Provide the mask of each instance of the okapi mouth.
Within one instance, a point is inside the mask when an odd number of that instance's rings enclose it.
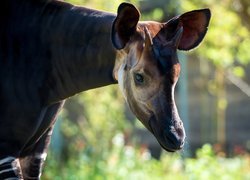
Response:
[[[159,126],[157,123],[155,116],[152,116],[148,122],[149,131],[155,136],[158,142],[161,146],[164,149],[169,152],[175,152],[182,149],[184,147],[185,131],[183,126],[179,127],[176,130],[172,125],[172,127],[170,126],[169,128],[165,127],[164,128]]]

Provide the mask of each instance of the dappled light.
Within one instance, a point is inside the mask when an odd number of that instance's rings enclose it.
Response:
[[[250,65],[250,27],[250,23],[244,19],[250,18],[250,13],[244,9],[246,4],[250,5],[248,1],[242,0],[230,0],[218,1],[214,0],[204,1],[193,0],[187,1],[143,1],[131,1],[141,10],[142,20],[166,21],[177,14],[195,9],[210,8],[212,17],[208,31],[203,43],[195,51],[191,51],[188,55],[179,54],[182,67],[181,75],[176,94],[177,104],[186,129],[187,137],[183,150],[175,153],[164,152],[153,137],[132,114],[126,104],[121,93],[116,85],[88,91],[69,99],[64,108],[57,123],[56,128],[42,179],[47,180],[53,179],[57,180],[64,179],[175,179],[250,179],[250,136],[249,131],[250,125],[249,121],[250,115],[249,109],[250,105]],[[67,0],[72,3],[115,13],[120,1],[107,1]]]
[[[187,0],[126,0],[124,4],[122,0],[55,0],[4,0],[0,9],[0,50],[1,75],[0,96],[0,178],[56,180],[131,180],[169,180],[215,180],[250,180],[250,13],[250,0]]]

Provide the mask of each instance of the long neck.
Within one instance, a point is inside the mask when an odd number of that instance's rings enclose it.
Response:
[[[47,102],[49,103],[64,99],[82,91],[111,84],[116,82],[113,77],[113,72],[116,56],[116,52],[112,45],[110,36],[112,23],[116,15],[74,6],[60,2],[50,2],[43,10],[42,20],[43,18],[42,36],[49,49],[51,67],[47,76],[44,88],[49,92],[45,95],[48,97]]]

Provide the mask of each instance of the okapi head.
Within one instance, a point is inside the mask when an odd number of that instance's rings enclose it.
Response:
[[[119,6],[117,16],[113,23],[112,32],[112,42],[115,48],[119,51],[115,68],[114,69],[114,76],[118,82],[131,109],[136,116],[155,137],[163,148],[171,152],[182,149],[184,145],[185,135],[185,131],[176,107],[174,97],[174,89],[180,74],[180,66],[177,55],[177,49],[182,50],[189,50],[195,48],[202,40],[206,33],[210,18],[210,9],[205,9],[192,11],[173,18],[165,23],[154,22],[150,21],[139,22],[140,13],[132,4],[124,3]]]

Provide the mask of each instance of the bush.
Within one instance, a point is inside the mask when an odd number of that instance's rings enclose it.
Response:
[[[189,158],[183,159],[179,153],[170,154],[168,153],[163,153],[160,160],[151,159],[149,152],[145,149],[137,148],[130,146],[125,146],[122,139],[122,134],[118,134],[113,138],[112,148],[108,150],[103,149],[105,156],[96,156],[91,150],[87,149],[78,157],[72,158],[63,165],[54,159],[52,153],[49,154],[42,180],[52,180],[75,180],[79,179],[101,180],[106,179],[110,180],[141,179],[147,180],[168,179],[177,179],[175,180],[184,179],[201,180],[212,179],[221,180],[250,179],[250,159],[249,155],[231,158],[226,158],[215,155],[211,146],[207,144],[197,151],[197,158]]]

